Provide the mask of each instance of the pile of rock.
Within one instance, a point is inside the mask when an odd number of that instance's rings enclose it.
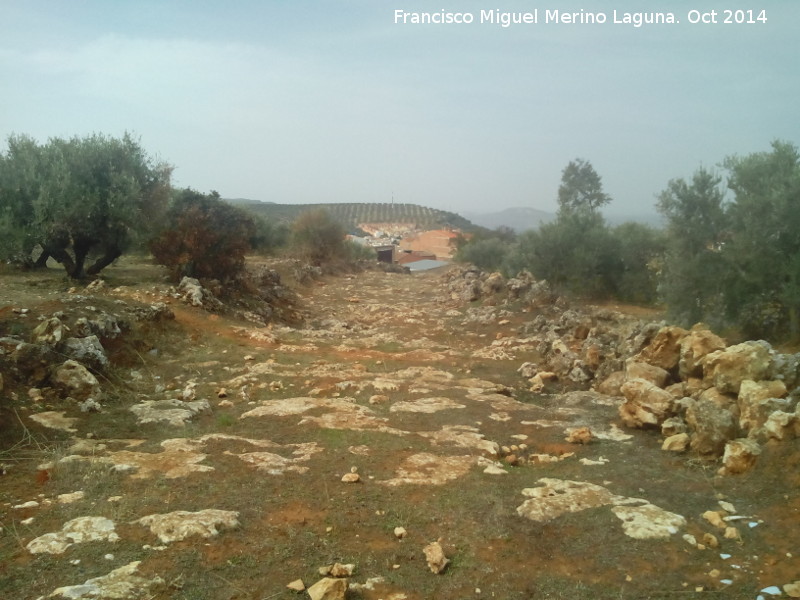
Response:
[[[537,281],[528,271],[522,271],[514,278],[506,280],[500,272],[487,273],[473,266],[457,269],[452,269],[442,276],[448,299],[464,303],[474,302],[482,299],[486,303],[493,305],[503,300],[522,300],[530,304],[543,306],[555,303],[559,297],[552,292],[546,281]]]
[[[626,362],[624,371],[613,374],[608,378],[623,382],[618,389],[625,399],[618,412],[626,426],[637,428],[659,428],[665,437],[664,449],[674,451],[692,450],[709,458],[722,458],[721,473],[730,474],[745,472],[754,464],[763,444],[770,440],[790,439],[800,435],[800,411],[796,387],[800,378],[800,354],[780,354],[764,341],[750,341],[731,346],[704,326],[698,325],[689,330],[676,327],[662,327],[649,344]]]

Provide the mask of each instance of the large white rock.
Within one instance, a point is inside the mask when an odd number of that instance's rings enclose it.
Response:
[[[93,541],[99,541],[116,542],[121,538],[116,534],[114,522],[104,517],[81,517],[67,521],[59,532],[49,533],[36,538],[27,544],[26,548],[30,553],[35,554],[45,553],[50,554],[61,554],[68,548],[75,544]]]
[[[81,364],[74,360],[67,360],[54,371],[53,378],[54,384],[66,391],[67,394],[79,400],[84,400],[90,397],[97,399],[100,395],[100,384],[96,377]]]
[[[761,381],[770,377],[773,366],[774,352],[769,344],[764,341],[748,341],[720,351],[712,352],[706,356],[704,370],[706,379],[710,381],[714,387],[725,393],[738,394],[742,381],[746,380]]]
[[[620,389],[627,401],[619,407],[619,414],[626,426],[635,428],[650,427],[658,427],[666,419],[672,415],[673,395],[649,381],[642,379],[632,379],[625,382]]]
[[[149,528],[151,532],[158,536],[162,543],[169,543],[183,540],[192,536],[197,536],[208,538],[218,536],[220,528],[231,529],[239,527],[238,512],[213,509],[208,509],[197,512],[177,511],[169,513],[148,515],[134,522]]]

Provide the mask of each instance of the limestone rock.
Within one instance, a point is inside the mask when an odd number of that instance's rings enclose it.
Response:
[[[686,414],[686,420],[691,432],[691,449],[704,455],[720,456],[723,452],[727,441],[736,437],[737,431],[736,423],[733,414],[729,411],[716,405],[712,400],[699,400],[690,405]]]
[[[680,379],[685,380],[691,377],[703,377],[703,361],[707,355],[713,352],[725,349],[726,345],[724,340],[707,329],[693,329],[680,341],[680,355],[678,373]]]
[[[348,580],[339,578],[324,577],[306,590],[312,600],[345,600],[346,594],[348,587]]]
[[[219,528],[233,529],[239,526],[238,517],[240,513],[233,511],[227,511],[215,509],[208,509],[197,512],[179,511],[162,514],[154,514],[138,519],[135,523],[148,527],[159,539],[163,543],[169,543],[183,540],[189,537],[197,535],[206,538],[214,537],[219,534]]]
[[[406,529],[402,527],[395,527],[393,532],[396,538],[398,539],[402,539],[406,537],[407,533]]]
[[[727,529],[727,524],[723,519],[721,514],[717,511],[710,511],[710,510],[703,513],[702,516],[706,521],[715,526],[721,529]]]
[[[483,295],[487,296],[500,293],[505,289],[505,278],[498,272],[496,272],[491,274],[485,279],[481,285],[481,291]]]
[[[67,521],[59,532],[49,533],[36,538],[27,544],[26,549],[32,554],[46,553],[51,554],[62,554],[66,549],[75,544],[93,541],[117,542],[120,538],[115,531],[115,524],[110,520],[104,517],[80,517]]]
[[[301,578],[293,581],[285,586],[292,591],[301,592],[305,590],[305,585]]]
[[[33,331],[31,338],[33,343],[54,346],[61,342],[68,328],[64,325],[58,317],[53,317],[41,322]]]
[[[593,437],[590,427],[583,427],[577,428],[569,430],[565,439],[568,443],[581,444],[586,444],[590,443]]]
[[[67,338],[62,347],[62,352],[69,357],[84,364],[87,364],[94,367],[106,367],[110,364],[105,351],[96,334],[81,338]]]
[[[791,583],[783,585],[783,590],[789,597],[796,598],[800,598],[800,579]]]
[[[620,388],[627,401],[619,407],[619,414],[625,424],[629,427],[638,428],[659,426],[665,419],[671,416],[673,399],[669,393],[650,382],[642,379],[633,379],[625,382]]]
[[[555,373],[547,371],[541,371],[529,379],[530,386],[529,391],[536,393],[540,393],[544,388],[547,382],[557,378]]]
[[[800,405],[799,403],[794,413],[782,411],[774,411],[768,418],[764,425],[763,430],[767,437],[779,440],[789,439],[800,436]]]
[[[442,573],[446,568],[450,561],[445,555],[444,551],[440,543],[437,541],[429,544],[423,548],[427,564],[431,571],[436,574]]]
[[[723,474],[738,474],[743,473],[751,469],[754,465],[761,450],[760,446],[752,439],[743,438],[730,441],[726,444],[724,454],[722,459],[723,467],[719,470]]]
[[[349,577],[353,575],[355,568],[355,564],[343,564],[337,562],[330,567],[329,576],[339,578]]]
[[[739,410],[735,395],[727,394],[722,392],[715,387],[711,387],[704,390],[696,396],[698,401],[710,401],[719,407],[730,411],[734,416],[738,416]]]
[[[79,400],[84,400],[89,397],[98,397],[100,394],[100,384],[96,377],[81,364],[74,360],[67,360],[55,370],[53,377],[53,381],[55,385],[65,390],[67,394]]]
[[[652,383],[660,388],[664,388],[669,380],[670,376],[669,372],[660,367],[632,359],[626,362],[626,379],[643,379]]]
[[[679,417],[670,417],[661,424],[661,431],[662,435],[668,438],[686,432],[687,428],[685,421]]]
[[[682,516],[665,510],[652,504],[648,503],[641,506],[615,506],[611,510],[622,522],[623,531],[629,537],[636,539],[665,539],[676,533],[686,525],[686,519]]]
[[[662,445],[662,450],[673,452],[685,452],[689,446],[690,438],[687,433],[678,433],[665,439]]]
[[[678,367],[681,351],[681,342],[688,333],[685,329],[673,326],[670,326],[661,328],[652,340],[636,357],[638,361],[647,363],[661,368],[672,373]]]
[[[360,477],[358,473],[348,473],[343,476],[342,475],[341,481],[345,483],[357,483],[360,481]]]
[[[616,371],[607,376],[597,387],[597,391],[600,393],[611,396],[620,396],[621,394],[620,387],[626,382],[626,376],[624,371]]]
[[[57,588],[48,597],[60,596],[71,600],[92,599],[100,598],[105,599],[141,598],[146,596],[150,587],[164,583],[160,576],[149,580],[136,574],[141,561],[135,561],[112,571],[107,575],[87,580],[84,584]]]
[[[753,431],[763,426],[770,414],[778,410],[784,410],[790,406],[790,400],[780,401],[787,395],[786,385],[780,380],[755,381],[749,380],[742,380],[738,396],[739,418],[739,424],[743,431],[748,432]]]
[[[158,401],[148,400],[132,406],[128,409],[137,416],[138,423],[142,424],[164,422],[176,426],[183,426],[195,416],[201,412],[211,410],[207,400],[198,400],[187,403],[177,399],[167,399]]]
[[[743,380],[760,381],[770,378],[773,365],[774,352],[769,344],[764,341],[748,341],[707,355],[705,361],[705,378],[711,382],[713,386],[725,393],[738,394]]]
[[[178,291],[181,295],[181,299],[193,306],[199,307],[208,310],[220,310],[222,306],[221,302],[217,299],[211,291],[201,286],[198,279],[187,277],[183,277],[178,286]]]

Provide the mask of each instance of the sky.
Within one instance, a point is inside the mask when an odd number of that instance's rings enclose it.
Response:
[[[800,1],[759,0],[752,15],[756,23],[723,23],[726,4],[699,0],[636,1],[436,0],[417,1],[359,0],[0,0],[0,152],[10,134],[27,134],[44,143],[49,138],[132,132],[151,155],[174,166],[173,184],[205,192],[215,190],[227,198],[248,198],[281,203],[406,202],[457,212],[489,213],[513,206],[555,212],[561,171],[574,158],[587,159],[601,176],[605,191],[613,198],[609,213],[636,215],[655,212],[656,197],[673,178],[689,178],[698,167],[716,168],[725,157],[769,150],[770,141],[779,139],[800,145]],[[418,24],[397,22],[396,12],[470,13],[473,23]],[[614,24],[614,13],[640,12],[672,11],[679,24]],[[481,21],[481,11],[538,12],[538,23],[503,25]],[[564,23],[563,13],[582,11],[605,15],[606,23]],[[558,22],[546,16],[560,10]]]

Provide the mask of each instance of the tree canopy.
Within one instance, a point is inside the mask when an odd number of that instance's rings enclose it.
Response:
[[[158,221],[167,201],[171,167],[151,158],[131,135],[126,133],[121,139],[97,134],[81,138],[53,138],[41,145],[28,136],[10,136],[7,151],[0,158],[0,204],[3,208],[0,223],[7,240],[2,249],[5,257],[31,263],[34,247],[41,246],[40,264],[50,256],[62,264],[70,277],[81,278],[86,273],[93,276],[122,254],[137,235],[146,235],[152,224]],[[90,251],[99,251],[98,259],[85,270],[85,262]]]
[[[569,162],[562,172],[562,178],[558,193],[559,213],[581,211],[585,210],[595,212],[598,208],[611,202],[611,198],[603,190],[601,178],[595,170],[591,163],[582,159],[576,159]]]

